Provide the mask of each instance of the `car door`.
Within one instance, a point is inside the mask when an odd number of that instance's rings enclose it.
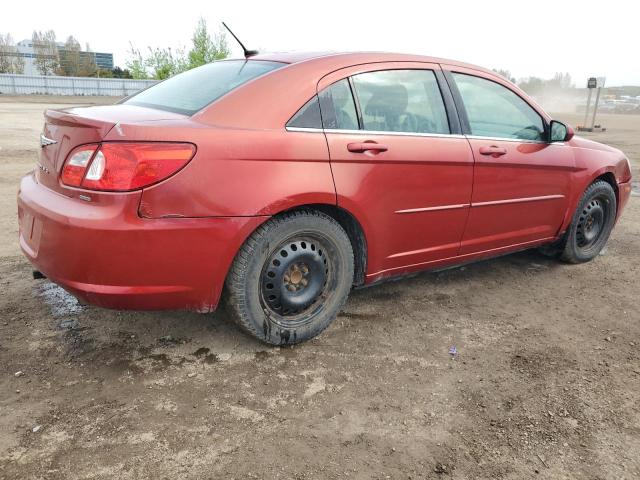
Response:
[[[499,77],[469,69],[445,66],[446,75],[457,103],[462,125],[471,146],[475,160],[472,201],[467,224],[461,244],[461,255],[533,243],[556,236],[567,212],[575,163],[572,149],[562,142],[552,143],[547,142],[548,120]]]
[[[429,264],[448,259],[457,255],[467,216],[471,195],[473,157],[468,143],[460,133],[457,115],[447,111],[446,99],[451,107],[453,103],[439,65],[403,62],[360,66],[337,72],[322,79],[318,88],[323,122],[337,194],[337,204],[354,213],[361,222],[367,238],[368,248],[367,278],[371,281],[390,275],[420,269]]]

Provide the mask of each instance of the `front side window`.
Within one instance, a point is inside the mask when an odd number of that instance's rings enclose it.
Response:
[[[357,130],[359,127],[355,105],[349,82],[346,78],[331,85],[322,91],[319,95],[320,106],[322,114],[322,122],[325,129]]]
[[[125,104],[136,105],[192,115],[210,103],[237,87],[259,76],[286,65],[287,64],[277,62],[250,60],[234,60],[213,62],[177,75],[138,93],[123,102]]]
[[[508,138],[540,141],[544,139],[544,127],[543,120],[537,112],[520,97],[509,89],[493,81],[465,74],[452,73],[465,107],[472,135],[488,137]]]
[[[353,83],[361,109],[363,130],[395,132],[416,133],[446,134],[450,133],[445,107],[434,72],[430,70],[389,70],[358,74],[353,77]]]

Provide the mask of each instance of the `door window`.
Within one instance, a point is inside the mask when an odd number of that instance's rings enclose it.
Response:
[[[353,83],[361,109],[363,130],[394,132],[417,133],[446,134],[450,133],[445,107],[434,72],[430,70],[387,70],[358,74],[353,77]]]
[[[359,127],[355,104],[349,83],[347,79],[343,79],[331,85],[325,89],[319,94],[320,106],[322,114],[322,122],[325,129],[358,130]]]
[[[472,135],[479,136],[543,141],[544,137],[544,126],[543,121],[539,114],[519,96],[509,89],[493,81],[465,74],[452,73],[465,106]]]

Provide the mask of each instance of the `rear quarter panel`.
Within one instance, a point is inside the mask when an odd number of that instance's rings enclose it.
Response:
[[[130,125],[118,125],[109,134],[107,140],[122,140],[131,139],[151,141],[187,141],[197,144],[197,154],[186,167],[170,178],[143,191],[140,207],[141,215],[148,218],[238,216],[271,215],[299,205],[313,203],[336,203],[335,190],[328,158],[327,144],[323,135],[301,132],[287,132],[283,127],[279,129],[245,129],[212,127],[190,120],[183,121],[153,122]]]

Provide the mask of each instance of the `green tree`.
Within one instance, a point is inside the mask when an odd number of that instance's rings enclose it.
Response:
[[[552,79],[548,81],[549,86],[553,87],[557,89],[562,89],[573,88],[573,82],[570,74],[568,73],[557,72]]]
[[[58,48],[56,42],[56,36],[54,30],[50,30],[45,32],[33,31],[32,40],[35,56],[34,62],[36,67],[42,75],[52,75],[59,69],[60,63]]]
[[[505,69],[493,69],[493,71],[504,77],[513,83],[515,83],[515,78],[512,76],[510,71]]]
[[[20,56],[18,51],[10,34],[5,34],[7,35],[0,34],[0,73],[21,74],[24,72],[24,66],[25,64],[24,59]]]
[[[130,51],[126,62],[126,66],[132,77],[136,79],[145,79],[150,78],[161,80],[190,69],[227,57],[230,53],[225,34],[222,30],[213,36],[208,32],[206,21],[200,17],[192,38],[192,47],[187,54],[182,48],[174,50],[170,48],[148,47],[148,55],[144,56],[130,42]]]
[[[146,64],[145,60],[139,50],[134,47],[132,43],[130,43],[130,48],[129,55],[125,63],[128,71],[129,71],[133,79],[148,79],[149,77],[148,73],[146,69]]]
[[[128,79],[133,78],[131,74],[128,69],[123,69],[117,66],[116,65],[111,72],[113,78],[123,78]]]
[[[60,65],[57,73],[64,76],[78,76],[80,72],[81,67],[80,48],[80,44],[73,36],[69,36],[66,41],[63,48],[59,51]]]
[[[530,95],[534,95],[538,94],[542,92],[544,88],[545,82],[543,79],[536,77],[530,77],[522,79],[518,82],[518,86],[524,91]]]
[[[549,79],[543,79],[536,77],[530,77],[522,79],[518,82],[518,86],[527,93],[531,95],[539,95],[544,92],[548,92],[561,90],[572,89],[574,86],[570,73],[559,73],[561,72],[555,74],[553,78]]]
[[[225,33],[221,30],[212,38],[208,31],[206,21],[201,17],[198,22],[192,38],[192,47],[188,54],[189,68],[193,68],[218,60],[226,58],[230,52],[227,42]]]
[[[157,48],[153,49],[149,46],[149,55],[145,61],[145,66],[151,69],[151,78],[159,80],[163,80],[171,76],[176,73],[176,63],[174,57],[170,48],[166,49]]]

